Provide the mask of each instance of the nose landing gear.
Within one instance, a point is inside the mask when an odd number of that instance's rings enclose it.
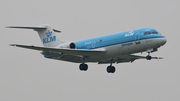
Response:
[[[153,58],[150,56],[150,52],[148,52],[148,55],[146,57],[147,60],[151,60]]]

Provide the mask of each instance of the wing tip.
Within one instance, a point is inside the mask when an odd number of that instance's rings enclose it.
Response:
[[[15,46],[17,44],[8,44],[11,46]]]
[[[9,46],[17,47],[16,46],[18,45],[14,44],[10,44]]]
[[[11,28],[11,26],[5,26],[5,28]]]

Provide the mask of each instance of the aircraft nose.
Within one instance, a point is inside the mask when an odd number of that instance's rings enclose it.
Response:
[[[162,38],[160,42],[162,47],[167,41],[168,40],[164,37],[165,38]]]

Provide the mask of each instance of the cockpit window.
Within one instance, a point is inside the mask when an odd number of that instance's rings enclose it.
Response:
[[[158,34],[158,32],[154,31],[150,33],[154,34]]]
[[[144,33],[144,35],[148,35],[152,33],[148,31]]]

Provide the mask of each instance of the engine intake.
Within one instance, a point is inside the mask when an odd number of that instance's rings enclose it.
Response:
[[[76,47],[75,43],[70,43],[70,47],[71,49],[75,49]]]

